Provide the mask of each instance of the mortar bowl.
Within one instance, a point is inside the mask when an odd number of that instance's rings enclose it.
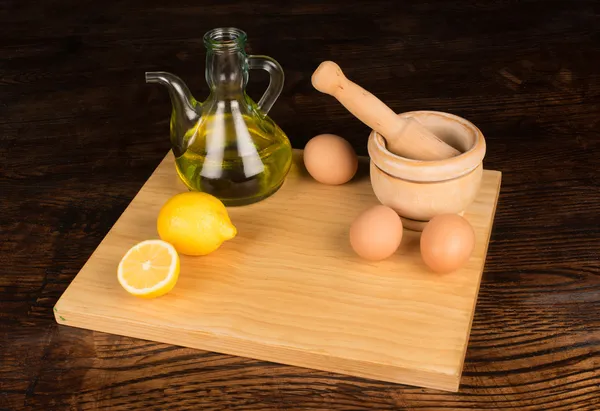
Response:
[[[426,161],[410,159],[394,154],[387,149],[385,138],[373,130],[368,139],[368,151],[370,159],[370,178],[375,195],[381,203],[394,209],[401,218],[405,228],[416,231],[422,231],[428,221],[437,215],[447,213],[463,215],[465,210],[475,199],[480,188],[483,174],[483,161],[486,151],[485,139],[482,133],[475,125],[463,118],[449,113],[434,111],[412,111],[399,114],[403,118],[412,117],[417,120],[441,139],[461,152],[458,156],[440,160]]]

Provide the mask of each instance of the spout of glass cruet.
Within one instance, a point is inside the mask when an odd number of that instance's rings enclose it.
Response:
[[[145,72],[145,78],[147,83],[157,83],[167,87],[170,97],[172,105],[172,116],[171,120],[172,144],[176,157],[184,153],[187,148],[187,144],[185,140],[185,136],[188,130],[194,126],[202,112],[201,103],[196,100],[191,94],[189,89],[182,79],[175,75],[167,72],[158,71],[156,72]]]
[[[169,92],[174,111],[190,120],[198,118],[199,113],[200,103],[195,100],[188,88],[181,78],[171,73],[160,71],[162,72],[146,72],[145,77],[147,83],[157,83],[166,86]]]

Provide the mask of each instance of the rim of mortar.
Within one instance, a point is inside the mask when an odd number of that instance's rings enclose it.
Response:
[[[377,167],[391,176],[417,182],[435,182],[455,179],[471,172],[482,162],[486,152],[486,146],[485,139],[481,131],[474,124],[459,116],[445,112],[428,110],[420,110],[401,113],[397,115],[401,117],[413,117],[417,119],[426,115],[430,115],[443,118],[443,121],[451,121],[458,122],[470,135],[474,136],[474,142],[468,150],[454,157],[441,160],[418,160],[406,158],[393,153],[388,150],[383,136],[372,130],[368,139],[368,154]]]

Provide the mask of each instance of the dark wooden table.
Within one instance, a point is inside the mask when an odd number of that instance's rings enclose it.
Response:
[[[289,3],[268,2],[60,1],[33,2],[0,0],[0,222],[0,410],[265,410],[269,409],[378,410],[449,409],[596,410],[600,408],[600,11],[599,1],[432,1],[411,3],[390,1]],[[205,99],[203,34],[211,28],[232,25],[248,31],[248,52],[273,56],[286,71],[285,89],[270,113],[299,149],[314,135],[328,131],[345,136],[365,156],[368,129],[330,97],[319,93],[310,85],[310,74],[326,58],[338,62],[349,76],[399,112],[417,109],[443,110],[465,117],[479,126],[487,138],[486,168],[503,171],[503,183],[459,394],[454,394],[344,376],[58,326],[53,319],[53,305],[171,146],[167,138],[170,104],[165,89],[144,84],[145,70],[168,70],[184,78],[198,99]],[[267,76],[253,70],[248,93],[257,98],[266,85]]]

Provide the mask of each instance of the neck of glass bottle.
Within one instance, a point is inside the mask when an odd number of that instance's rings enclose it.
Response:
[[[246,55],[243,50],[237,47],[215,50],[210,48],[207,50],[206,65],[206,79],[214,98],[226,100],[242,98],[247,80],[247,60]]]

